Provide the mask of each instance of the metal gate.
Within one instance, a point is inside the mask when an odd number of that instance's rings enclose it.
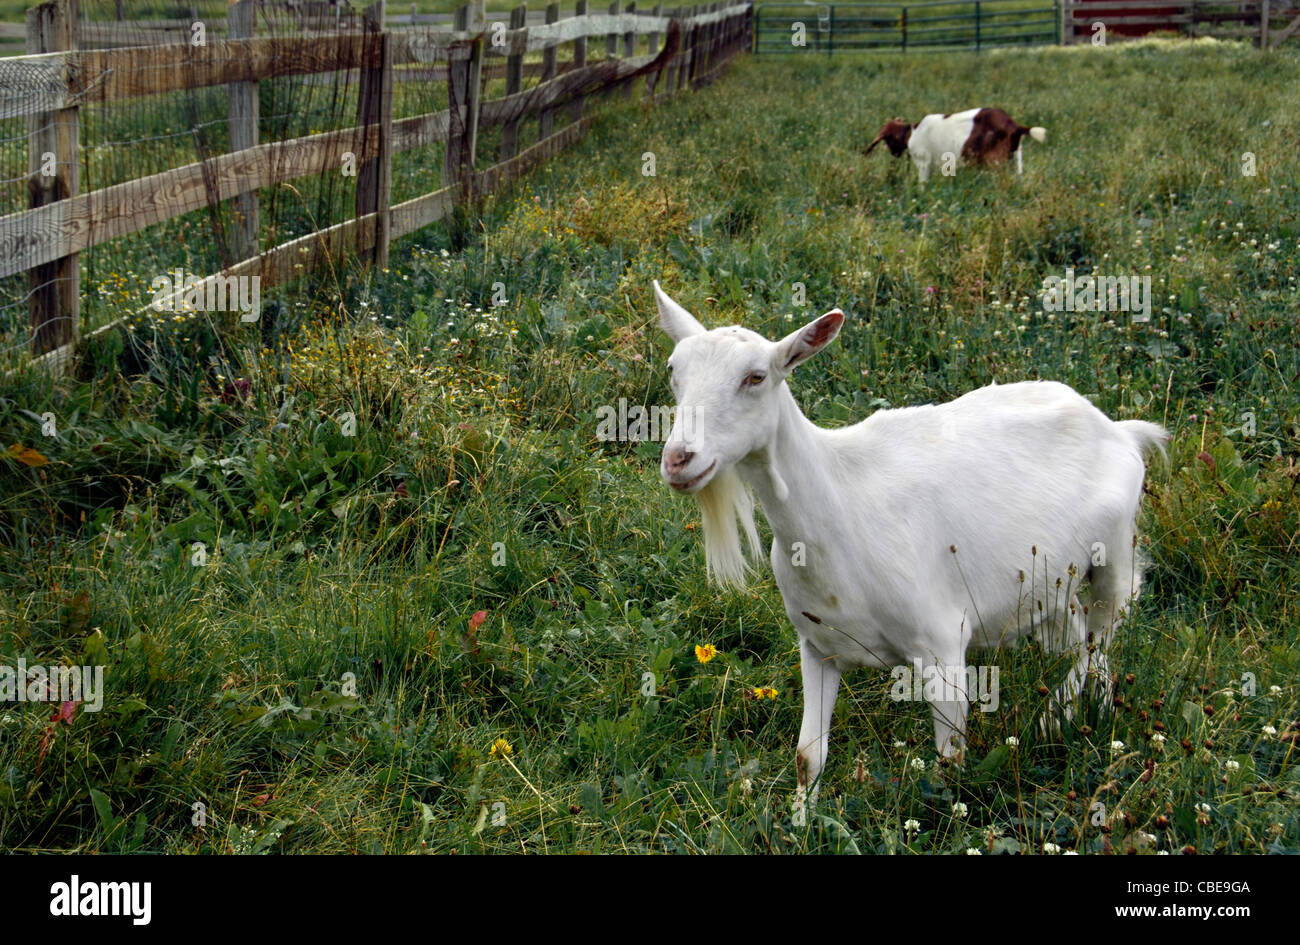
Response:
[[[975,0],[969,3],[952,0],[924,0],[912,3],[761,3],[756,6],[755,53],[831,52],[857,50],[886,50],[901,51],[938,48],[978,50],[1003,46],[1059,44],[1061,39],[1061,0]]]

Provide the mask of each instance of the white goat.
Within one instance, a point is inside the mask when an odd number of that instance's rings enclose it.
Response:
[[[717,584],[743,586],[747,569],[736,524],[743,526],[755,559],[760,553],[749,489],[757,496],[774,534],[770,558],[786,611],[800,638],[804,707],[796,759],[799,796],[814,804],[827,753],[829,727],[842,673],[852,667],[921,666],[956,679],[951,699],[930,699],[937,751],[961,763],[969,698],[965,673],[968,648],[994,647],[1044,629],[1043,599],[1050,605],[1059,576],[1071,604],[1048,645],[1076,659],[1058,698],[1068,704],[1091,672],[1108,681],[1104,649],[1141,582],[1134,527],[1149,449],[1163,450],[1168,433],[1145,421],[1114,422],[1066,384],[1038,381],[983,387],[944,405],[883,410],[850,427],[821,429],[804,417],[785,381],[792,370],[836,338],[845,316],[833,309],[776,343],[738,325],[708,331],[654,282],[662,329],[677,343],[668,363],[678,410],[661,461],[661,476],[677,492],[695,495],[700,503],[708,574]]]

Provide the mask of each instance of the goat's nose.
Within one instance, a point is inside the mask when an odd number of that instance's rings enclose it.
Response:
[[[668,447],[665,452],[664,464],[666,469],[669,473],[676,474],[686,467],[697,454],[688,450],[683,444]]]

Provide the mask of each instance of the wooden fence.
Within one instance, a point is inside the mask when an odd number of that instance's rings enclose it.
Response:
[[[639,12],[635,2],[597,14],[582,0],[571,16],[561,19],[557,3],[546,8],[546,23],[528,26],[525,7],[489,31],[481,0],[458,10],[451,28],[386,29],[383,1],[367,9],[361,30],[275,38],[255,37],[249,0],[231,3],[224,40],[99,49],[79,49],[76,0],[54,0],[28,12],[28,55],[0,60],[0,119],[29,118],[29,209],[0,218],[0,278],[28,275],[33,355],[57,372],[70,364],[78,342],[80,300],[79,251],[219,202],[237,202],[236,261],[204,280],[202,294],[236,276],[260,276],[262,288],[291,281],[320,261],[350,251],[385,266],[391,240],[444,218],[455,207],[492,192],[579,139],[588,126],[584,104],[597,93],[632,95],[634,80],[645,76],[647,96],[656,101],[707,82],[751,44],[752,6],[748,3]],[[212,86],[229,87],[230,152],[88,193],[78,192],[79,109],[108,102]],[[310,76],[359,68],[357,126],[275,142],[258,143],[257,82],[281,76]],[[355,215],[345,221],[263,250],[258,246],[258,189],[338,169],[343,153],[351,152],[358,168]],[[443,150],[441,188],[414,199],[389,204],[392,154],[437,145]],[[449,108],[396,121],[393,117],[393,81],[447,81]],[[499,161],[480,169],[476,156],[479,129],[502,128]],[[488,57],[504,60],[496,74],[507,79],[504,98],[483,99]],[[539,121],[539,142],[519,151],[519,123],[527,118]],[[605,39],[607,58],[588,63],[588,42]],[[551,129],[561,109],[572,122],[558,132]],[[524,92],[522,78],[531,71],[540,83]],[[56,155],[53,174],[41,170],[49,154]],[[119,319],[90,333],[99,334],[127,321]],[[565,45],[573,56],[562,64],[557,56]],[[541,63],[525,63],[525,56],[541,52]],[[647,53],[637,56],[640,39],[646,39]]]
[[[1294,0],[1241,0],[1227,3],[1203,0],[1064,0],[1062,40],[1066,44],[1092,43],[1100,31],[1094,24],[1104,24],[1106,38],[1139,36],[1157,32],[1176,32],[1185,36],[1252,40],[1263,49],[1275,48],[1287,39],[1300,35],[1300,5]]]

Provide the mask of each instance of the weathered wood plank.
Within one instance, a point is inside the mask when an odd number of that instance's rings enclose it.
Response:
[[[579,38],[574,40],[573,53],[573,59],[570,65],[574,70],[585,68],[587,64],[587,38]],[[582,120],[584,107],[584,96],[578,95],[574,99],[571,105],[571,121],[576,122]],[[574,17],[584,17],[588,11],[588,0],[577,0]]]
[[[342,152],[353,151],[359,163],[377,153],[379,126],[369,126],[364,133],[355,128],[261,145],[250,149],[214,157],[205,163],[195,163],[81,195],[50,205],[0,218],[0,277],[11,275],[188,212],[206,207],[210,200],[229,200],[243,191],[340,168]]]
[[[468,58],[449,62],[448,82],[449,112],[451,117],[442,170],[442,182],[445,188],[468,183],[468,172],[473,169],[469,154],[471,124],[477,120],[477,114],[470,108],[470,62]],[[455,11],[454,27],[457,33],[465,34],[470,23],[471,12],[469,5],[463,5]]]
[[[630,59],[634,57],[636,52],[636,31],[628,31],[623,34],[623,50],[622,55],[624,59]],[[633,80],[625,80],[622,86],[622,94],[624,98],[631,98],[633,91]],[[635,17],[637,12],[637,5],[636,0],[631,0],[625,7],[626,12]]]
[[[524,92],[484,102],[481,109],[479,122],[482,127],[505,123],[553,105],[569,95],[579,93],[590,94],[605,86],[616,84],[639,73],[646,72],[658,57],[642,56],[632,60],[616,59],[601,60],[580,70],[574,70]]]
[[[233,82],[229,87],[229,121],[230,151],[238,151],[257,146],[259,138],[258,128],[260,112],[258,82]],[[260,210],[257,192],[253,190],[237,196],[234,203],[235,219],[230,241],[234,259],[248,258],[257,254],[260,225]],[[227,7],[228,32],[234,38],[252,38],[255,28],[255,0],[236,0]]]
[[[395,121],[393,123],[393,152],[400,152],[429,146],[433,144],[447,141],[450,133],[451,118],[449,109],[438,112]],[[463,109],[459,120],[463,123],[465,117]]]
[[[578,140],[587,130],[588,122],[584,120],[569,125],[560,131],[530,147],[512,159],[493,166],[476,175],[475,194],[491,194]]]
[[[69,93],[84,103],[108,101],[238,82],[374,66],[380,56],[379,34],[354,34],[310,37],[264,38],[218,42],[199,47],[183,45],[84,51],[69,55]],[[0,63],[0,88],[6,88],[4,65]]]
[[[9,119],[68,107],[77,100],[71,86],[68,55],[64,52],[45,55],[29,55],[0,59],[0,119]]]
[[[1300,16],[1298,16],[1279,33],[1274,35],[1270,40],[1270,48],[1275,48],[1288,38],[1296,34],[1300,29]]]
[[[446,187],[434,192],[394,205],[390,212],[391,237],[398,238],[442,219],[450,212],[455,203],[457,187]]]
[[[391,34],[382,35],[383,46],[377,67],[362,70],[357,109],[357,126],[361,128],[378,125],[378,146],[373,157],[360,164],[357,178],[356,217],[377,214],[378,223],[373,243],[373,262],[382,268],[387,265],[388,209],[391,184],[392,81]],[[377,0],[362,13],[366,32],[380,34],[384,20],[385,0]],[[358,247],[358,257],[369,258],[369,247]]]
[[[76,195],[79,188],[79,109],[72,107],[32,115],[28,122],[29,213],[48,212],[59,216],[68,199]],[[29,300],[33,352],[38,354],[75,342],[79,329],[80,303],[80,261],[75,252],[65,252],[28,268]],[[74,49],[77,17],[77,0],[53,0],[27,11],[27,48],[35,54]]]
[[[470,0],[470,29],[479,35],[470,48],[468,90],[467,145],[467,167],[471,177],[477,161],[477,146],[479,123],[479,116],[483,94],[482,70],[485,48],[489,45],[485,38],[486,14],[486,0]]]
[[[522,54],[515,54],[508,57],[506,69],[506,96],[515,95],[522,91],[524,58]],[[508,160],[517,153],[518,132],[519,124],[518,119],[509,119],[504,122],[501,135],[500,160]],[[515,29],[525,27],[527,20],[527,4],[521,4],[511,12],[510,27]]]
[[[541,78],[542,83],[548,82],[556,77],[557,71],[557,51],[555,45],[550,45],[543,51],[543,72]],[[553,126],[553,113],[549,107],[543,107],[539,117],[539,140],[548,138],[552,134]],[[557,23],[560,15],[559,2],[552,2],[547,7],[545,12],[547,24]]]

